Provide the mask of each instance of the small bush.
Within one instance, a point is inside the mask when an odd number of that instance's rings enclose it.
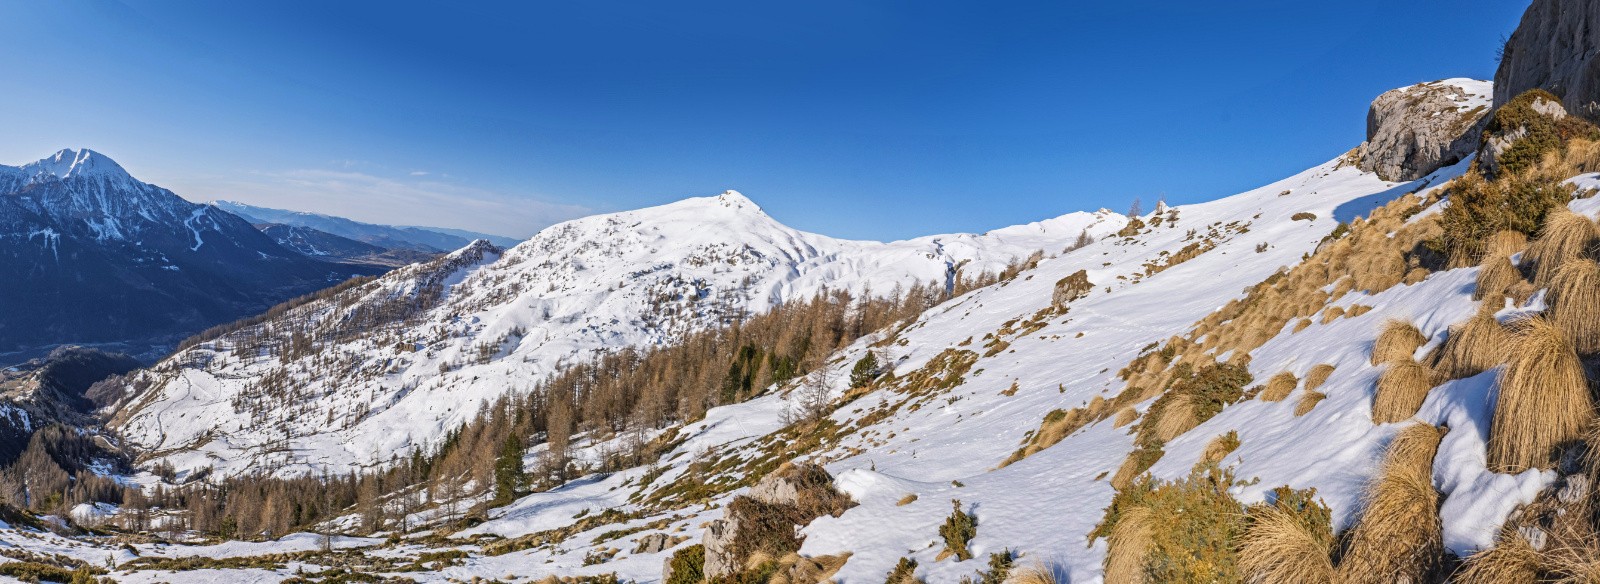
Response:
[[[1299,212],[1292,215],[1291,219],[1295,221],[1314,221],[1318,218],[1315,214],[1307,212]]]
[[[704,571],[705,550],[703,545],[696,544],[681,549],[674,553],[670,560],[671,572],[669,579],[663,584],[698,584],[705,580]]]
[[[1236,549],[1243,527],[1244,508],[1228,492],[1237,484],[1231,472],[1213,465],[1198,465],[1188,478],[1169,483],[1157,481],[1145,475],[1118,493],[1107,510],[1105,518],[1092,534],[1090,538],[1107,537],[1106,582],[1112,584],[1127,582],[1237,582],[1241,580]]]
[[[918,565],[916,560],[906,557],[902,557],[898,562],[895,567],[891,569],[886,578],[885,584],[920,584],[922,581],[915,576],[915,571]]]
[[[963,511],[959,500],[952,500],[953,512],[940,528],[939,532],[945,543],[946,552],[953,554],[961,562],[972,558],[972,554],[968,548],[968,544],[976,535],[977,523],[975,518]]]

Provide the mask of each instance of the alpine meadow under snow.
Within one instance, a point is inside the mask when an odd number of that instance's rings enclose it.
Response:
[[[1588,78],[1600,34],[1600,7],[1573,0],[1536,0],[1506,50],[1496,82],[1453,79],[1393,89],[1373,101],[1365,143],[1319,166],[1254,190],[1199,204],[1073,214],[981,234],[940,235],[887,243],[835,239],[786,227],[738,192],[559,223],[510,248],[485,240],[381,274],[359,276],[199,333],[144,369],[91,349],[65,349],[0,374],[0,434],[19,443],[0,472],[0,574],[25,580],[161,582],[453,582],[837,584],[1136,582],[1367,583],[1593,582],[1600,573],[1600,421],[1595,410],[1600,348],[1600,88]],[[221,230],[303,261],[219,206],[197,206],[134,180],[128,188],[182,206],[168,224],[193,219],[196,250]],[[87,151],[0,173],[1,203],[45,188],[113,162]],[[92,213],[60,214],[53,229],[127,237]],[[39,247],[38,234],[0,236]],[[66,375],[69,359],[97,373]]]

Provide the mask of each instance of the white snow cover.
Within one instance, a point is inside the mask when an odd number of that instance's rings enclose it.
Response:
[[[955,582],[984,568],[984,555],[1007,548],[1055,569],[1063,582],[1100,582],[1105,543],[1086,540],[1114,493],[1107,481],[1133,447],[1128,429],[1097,423],[1013,465],[998,467],[1052,409],[1069,409],[1122,390],[1115,373],[1153,343],[1182,333],[1257,282],[1299,262],[1335,227],[1409,192],[1426,193],[1465,171],[1471,159],[1415,183],[1390,184],[1337,159],[1274,184],[1213,202],[1170,209],[1176,217],[1134,238],[1111,237],[1042,262],[1012,281],[977,290],[931,310],[880,350],[899,377],[914,372],[948,349],[982,350],[985,334],[1004,335],[1010,346],[978,360],[961,383],[918,408],[902,408],[814,454],[860,505],[806,526],[803,555],[853,553],[835,581],[876,584],[902,556],[918,560],[918,575],[931,583]],[[232,471],[274,461],[301,470],[381,460],[465,419],[480,403],[599,348],[664,342],[737,309],[755,310],[827,287],[876,290],[940,276],[963,259],[991,267],[1035,249],[1057,252],[1085,227],[1102,236],[1124,225],[1113,213],[1075,216],[973,236],[946,236],[885,244],[834,240],[783,228],[739,194],[730,194],[561,224],[500,255],[487,254],[453,274],[445,301],[406,340],[424,348],[397,354],[365,338],[331,353],[360,356],[356,367],[384,373],[334,382],[300,378],[311,396],[257,419],[235,413],[228,401],[268,364],[243,364],[222,347],[177,355],[158,389],[121,428],[144,447],[181,448],[167,458],[187,470],[210,464]],[[1274,487],[1316,488],[1341,528],[1357,516],[1384,449],[1401,424],[1373,425],[1369,410],[1380,369],[1367,361],[1383,322],[1397,317],[1414,323],[1430,340],[1424,352],[1441,343],[1448,327],[1476,313],[1471,295],[1478,268],[1462,268],[1373,294],[1353,292],[1334,304],[1372,306],[1370,313],[1281,332],[1253,353],[1249,368],[1259,383],[1284,370],[1302,378],[1317,363],[1337,366],[1320,389],[1328,398],[1302,417],[1292,414],[1300,391],[1281,402],[1242,401],[1169,443],[1151,473],[1168,480],[1186,475],[1212,437],[1236,430],[1242,445],[1223,462],[1249,483],[1233,493],[1243,503],[1255,503]],[[476,537],[513,537],[572,524],[575,517],[610,509],[634,511],[643,476],[656,488],[682,478],[701,455],[752,456],[757,441],[783,428],[788,396],[776,390],[748,402],[718,408],[678,432],[682,441],[657,466],[587,477],[491,511],[487,522],[453,535],[465,550]],[[1498,474],[1485,471],[1485,444],[1497,370],[1437,387],[1414,418],[1449,427],[1434,465],[1447,548],[1462,556],[1487,546],[1511,509],[1529,500],[1553,478],[1547,473]],[[698,543],[705,522],[720,517],[735,491],[709,502],[576,533],[559,544],[493,556],[478,554],[440,572],[404,574],[422,581],[615,573],[625,579],[654,583],[671,552],[632,554],[634,539],[656,531],[691,536],[676,548]],[[956,498],[979,520],[972,562],[939,561],[939,529]],[[1049,307],[1055,282],[1083,269],[1095,288],[1039,329],[1023,335],[998,332]],[[846,405],[831,415],[844,428],[903,396],[881,389]],[[1153,275],[1145,271],[1193,241],[1189,230],[1220,233],[1216,248]],[[439,374],[439,367],[518,327],[528,332],[502,343],[491,361]],[[882,336],[873,334],[840,353],[830,366],[843,373]],[[393,294],[418,274],[402,270],[369,293]],[[278,427],[290,428],[291,454],[267,452]],[[623,550],[608,562],[585,566],[588,552],[607,546]],[[1599,197],[1572,201],[1574,212],[1600,217]],[[597,536],[662,521],[666,524],[603,543]],[[1577,191],[1600,187],[1600,179],[1588,174],[1571,181]],[[1502,320],[1539,307],[1537,300],[1500,311]],[[163,579],[202,581],[197,574],[162,575]],[[648,311],[650,298],[667,298],[663,308]],[[421,550],[410,543],[382,554]],[[1438,213],[1447,200],[1411,220]],[[216,440],[199,439],[215,425]]]
[[[554,226],[506,252],[463,262],[446,280],[445,300],[402,334],[401,348],[389,334],[368,335],[284,366],[275,359],[238,359],[227,346],[207,345],[179,353],[155,368],[156,387],[118,415],[115,429],[135,446],[160,452],[183,472],[210,466],[224,474],[283,467],[291,471],[345,470],[384,462],[438,438],[473,417],[483,405],[511,391],[525,390],[565,362],[589,358],[598,351],[666,343],[743,313],[761,312],[783,301],[806,299],[826,289],[882,294],[921,282],[945,285],[959,268],[964,275],[997,270],[1036,251],[1058,252],[1087,230],[1096,238],[1119,230],[1127,218],[1111,212],[1079,213],[984,234],[932,236],[892,243],[841,240],[795,230],[776,222],[747,197],[731,190],[718,196],[690,199],[658,207],[579,219]],[[263,373],[284,368],[302,397],[292,403],[273,402],[255,410],[235,403]],[[383,298],[416,288],[416,269],[389,274],[372,287],[367,299]],[[316,367],[313,362],[330,356],[349,360],[337,367]],[[480,347],[487,345],[493,356],[479,360]]]

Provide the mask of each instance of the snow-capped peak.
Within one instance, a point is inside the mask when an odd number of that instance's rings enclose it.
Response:
[[[104,155],[89,149],[63,149],[49,157],[23,166],[22,169],[31,177],[51,176],[63,180],[75,177],[96,177],[129,178],[127,172],[117,163]]]

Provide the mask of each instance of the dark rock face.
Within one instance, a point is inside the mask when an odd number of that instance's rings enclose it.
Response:
[[[1491,88],[1486,82],[1463,79],[1451,79],[1391,90],[1378,97],[1369,109],[1367,139],[1359,150],[1358,168],[1377,174],[1385,180],[1399,182],[1417,180],[1441,168],[1461,161],[1476,150],[1488,109]]]
[[[1600,121],[1600,3],[1593,0],[1534,0],[1505,47],[1504,55],[1495,77],[1494,106],[1500,107],[1530,89],[1544,89],[1560,97],[1567,111],[1593,121]]]
[[[382,273],[380,268],[319,261],[284,248],[245,221],[215,207],[190,203],[167,190],[135,180],[113,161],[92,151],[70,151],[21,167],[0,166],[0,280],[7,283],[0,287],[0,363],[46,354],[53,346],[68,344],[113,346],[151,359],[159,349],[204,328],[261,312],[280,302],[330,285],[356,274]]]

